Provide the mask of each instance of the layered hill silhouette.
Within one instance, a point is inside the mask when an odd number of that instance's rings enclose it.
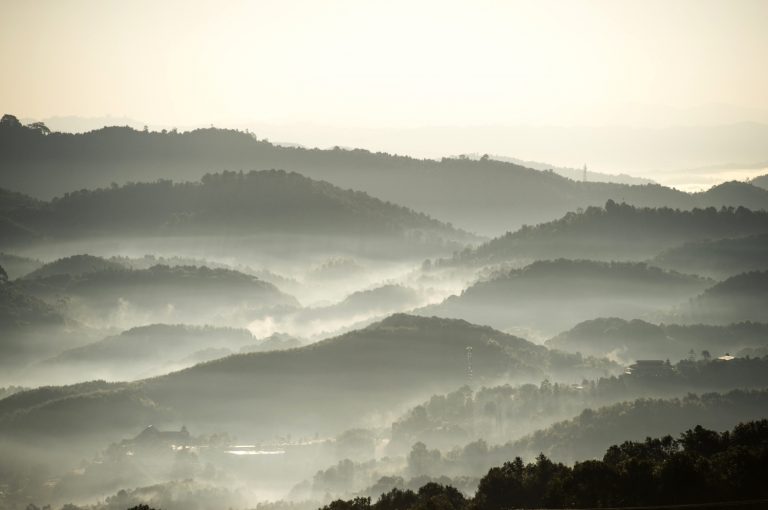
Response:
[[[191,266],[170,266],[158,265],[145,270],[117,269],[106,269],[78,274],[55,274],[38,278],[24,278],[13,283],[14,287],[25,294],[56,305],[66,311],[68,315],[99,327],[131,325],[142,320],[150,322],[164,321],[198,324],[229,323],[238,312],[255,314],[271,307],[297,307],[298,303],[293,297],[283,293],[272,284],[233,270]]]
[[[449,317],[462,317],[473,322],[490,325],[499,329],[518,328],[532,328],[546,334],[554,334],[579,322],[602,315],[614,315],[627,318],[643,317],[683,301],[708,287],[713,282],[700,277],[665,271],[642,263],[559,259],[551,261],[538,261],[523,268],[499,272],[470,286],[459,295],[447,298],[444,302],[421,309],[419,313]]]
[[[640,260],[653,257],[663,250],[678,246],[682,243],[768,233],[768,212],[750,210],[742,207],[717,209],[713,207],[683,211],[666,207],[656,208],[641,208],[608,200],[604,207],[590,207],[581,212],[571,212],[559,219],[532,227],[526,227],[491,240],[473,249],[467,249],[448,260],[438,261],[439,266],[496,264],[510,261],[560,257],[577,258],[592,258],[602,260]]]
[[[515,441],[483,451],[470,445],[464,449],[480,455],[473,463],[465,462],[469,466],[485,463],[498,464],[516,456],[531,458],[541,453],[553,459],[566,462],[602,457],[609,446],[629,440],[641,441],[650,436],[681,433],[696,425],[718,430],[727,430],[742,422],[763,418],[765,407],[768,403],[768,390],[735,390],[726,393],[690,394],[684,398],[661,399],[649,399],[643,398],[594,409],[587,409],[572,419],[560,422]]]
[[[91,255],[84,254],[82,255],[75,255],[55,260],[55,261],[46,264],[22,276],[27,280],[44,278],[62,275],[80,276],[89,273],[95,273],[105,271],[115,271],[124,270],[125,266],[113,261]]]
[[[609,199],[650,207],[739,206],[748,201],[753,208],[768,207],[768,191],[741,187],[737,190],[689,194],[657,185],[631,185],[574,181],[551,172],[543,172],[515,164],[490,159],[446,158],[440,161],[426,160],[356,149],[344,150],[337,148],[326,150],[278,146],[244,132],[212,128],[183,132],[144,132],[125,127],[109,127],[83,134],[49,133],[33,127],[9,124],[0,129],[0,186],[47,198],[59,195],[74,188],[90,188],[162,178],[183,181],[196,180],[212,170],[258,170],[280,168],[357,190],[418,210],[478,233],[492,235],[527,224],[535,224],[555,218],[578,208],[603,203]]]
[[[49,202],[35,202],[30,206],[11,207],[2,213],[8,226],[5,243],[26,239],[23,234],[56,240],[87,237],[186,236],[206,235],[211,236],[268,234],[326,236],[333,235],[363,238],[380,237],[402,238],[417,242],[468,241],[474,237],[414,211],[375,199],[364,193],[344,190],[324,182],[311,180],[298,174],[275,170],[244,173],[227,172],[205,175],[200,182],[173,183],[169,181],[159,181],[68,193]]]
[[[369,289],[353,292],[340,301],[331,305],[310,307],[289,311],[281,316],[269,315],[268,320],[277,322],[277,329],[318,337],[327,337],[329,333],[339,333],[361,328],[390,314],[410,310],[428,302],[421,293],[409,287],[393,284],[387,284]]]
[[[39,378],[49,381],[74,382],[82,378],[84,372],[93,378],[117,381],[128,381],[162,374],[196,364],[194,360],[204,361],[232,354],[246,348],[256,349],[259,343],[248,330],[242,329],[215,327],[199,327],[180,325],[155,324],[133,328],[118,335],[110,336],[90,344],[67,350],[29,369],[32,373],[39,371]]]
[[[574,180],[583,180],[621,184],[637,185],[654,184],[653,180],[633,176],[625,174],[609,174],[587,170],[584,168],[560,167],[547,163],[535,161],[524,160],[517,158],[499,155],[488,155],[488,158],[493,160],[511,163],[533,169],[544,171],[552,171],[564,177]],[[478,153],[459,155],[458,158],[465,157],[475,160],[478,160],[486,156]]]
[[[0,263],[7,273],[10,280],[12,280],[25,275],[41,267],[43,263],[36,259],[5,253],[0,253]]]
[[[734,355],[745,349],[764,348],[768,346],[768,324],[748,322],[725,325],[698,325],[654,324],[637,319],[627,320],[616,318],[599,318],[580,323],[571,329],[550,339],[545,343],[549,347],[571,352],[580,352],[586,355],[600,356],[613,355],[629,362],[639,359],[665,359],[678,360],[688,358],[692,351],[697,359],[705,350],[712,358],[730,353]]]
[[[122,383],[110,384],[100,380],[61,387],[43,387],[14,394],[0,401],[0,430],[3,435],[28,440],[50,446],[62,439],[77,437],[81,439],[79,449],[86,443],[110,441],[114,437],[115,431],[125,431],[172,419],[174,414],[150,399],[137,388]],[[59,452],[69,447],[65,445],[57,445]]]
[[[698,396],[690,395],[680,399],[639,399],[594,410],[586,410],[574,419],[559,423],[506,446],[507,453],[517,451],[531,456],[541,452],[559,460],[572,462],[578,459],[593,458],[602,454],[610,445],[627,440],[642,440],[649,436],[681,433],[695,424],[719,430],[729,429],[741,422],[764,418],[764,411],[768,401],[768,391],[747,391],[736,390],[723,394],[711,393]]]
[[[89,337],[80,325],[70,320],[52,306],[39,299],[21,292],[14,284],[0,281],[0,370],[7,376],[12,370],[17,370],[32,361],[52,355],[61,350],[86,342]],[[0,386],[6,383],[5,377],[0,377]]]
[[[577,378],[603,374],[616,368],[611,364],[550,350],[513,336],[462,321],[395,315],[369,327],[301,348],[282,351],[234,355],[167,375],[127,385],[110,386],[109,391],[121,390],[114,397],[121,401],[135,402],[130,396],[137,392],[157,410],[167,409],[189,424],[204,424],[233,431],[266,436],[277,431],[285,432],[288,423],[292,432],[337,432],[366,422],[372,415],[391,412],[410,401],[417,402],[432,394],[457,387],[467,381],[467,347],[472,347],[472,373],[477,382],[539,380],[545,376]],[[36,437],[78,437],[81,433],[75,422],[88,417],[70,415],[66,403],[76,398],[78,407],[92,392],[100,405],[110,396],[102,386],[82,392],[42,388],[15,395],[14,401],[0,403],[0,433],[24,436],[27,422],[47,415],[50,425],[35,425]],[[115,423],[114,431],[130,429]],[[60,412],[63,420],[55,419]]]
[[[653,264],[663,268],[681,271],[686,271],[719,278],[733,276],[737,274],[754,270],[768,270],[768,233],[749,236],[711,240],[693,241],[664,251],[651,260]]]
[[[746,321],[765,322],[768,317],[768,271],[749,271],[729,278],[709,288],[685,305],[680,306],[676,315],[688,322],[699,322],[709,324],[725,324],[733,322]]]
[[[767,210],[766,198],[768,197],[768,190],[750,183],[738,181],[728,181],[715,186],[704,192],[694,195],[698,197],[698,205],[702,207],[741,206],[754,210]]]

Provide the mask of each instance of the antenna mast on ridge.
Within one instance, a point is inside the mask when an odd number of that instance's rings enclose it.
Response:
[[[467,364],[466,368],[467,384],[471,386],[473,381],[472,360],[472,347],[467,345],[466,350],[466,356]]]

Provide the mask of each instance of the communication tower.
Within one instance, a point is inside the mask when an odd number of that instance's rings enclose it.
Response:
[[[467,385],[471,385],[473,381],[472,360],[472,347],[467,345],[466,350],[466,369]]]

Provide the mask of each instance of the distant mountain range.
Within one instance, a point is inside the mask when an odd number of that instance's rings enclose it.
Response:
[[[282,169],[299,172],[311,178],[325,180],[337,186],[363,191],[377,197],[421,211],[465,229],[485,235],[491,235],[552,219],[579,208],[605,203],[609,199],[641,206],[689,208],[702,205],[768,207],[768,191],[759,196],[746,184],[730,193],[690,194],[657,185],[633,185],[575,181],[550,172],[543,172],[508,162],[450,158],[435,161],[360,150],[329,149],[325,150],[278,146],[243,132],[210,128],[184,132],[145,132],[126,127],[109,127],[83,134],[45,133],[37,129],[9,125],[0,129],[0,186],[47,199],[74,189],[108,186],[112,183],[151,181],[161,178],[182,181],[195,180],[212,171]]]
[[[532,169],[543,171],[552,171],[562,176],[575,181],[605,182],[619,184],[636,185],[657,184],[653,180],[632,176],[625,174],[609,174],[591,171],[586,168],[562,167],[536,161],[529,161],[511,157],[496,155],[487,155],[488,158],[497,161],[506,162]],[[459,155],[458,157],[467,157],[474,160],[479,160],[486,156],[476,153]]]

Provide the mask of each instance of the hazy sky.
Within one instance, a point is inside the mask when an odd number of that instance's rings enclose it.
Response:
[[[300,122],[342,126],[381,126],[650,123],[698,122],[701,118],[760,117],[768,110],[768,2],[763,0],[521,1],[378,1],[126,1],[2,0],[0,104],[4,110],[25,117],[124,115],[154,124],[186,125],[255,122]]]
[[[316,1],[0,0],[0,107],[25,119],[46,120],[53,129],[81,131],[112,123],[187,128],[207,126],[250,128],[261,138],[321,147],[341,145],[430,157],[473,152],[506,155],[563,166],[589,165],[592,170],[614,173],[629,172],[688,189],[701,189],[725,179],[744,179],[768,171],[768,0],[686,0],[376,1]],[[694,129],[746,121],[759,122],[727,131],[689,132]],[[689,170],[715,165],[731,166],[729,171]]]

